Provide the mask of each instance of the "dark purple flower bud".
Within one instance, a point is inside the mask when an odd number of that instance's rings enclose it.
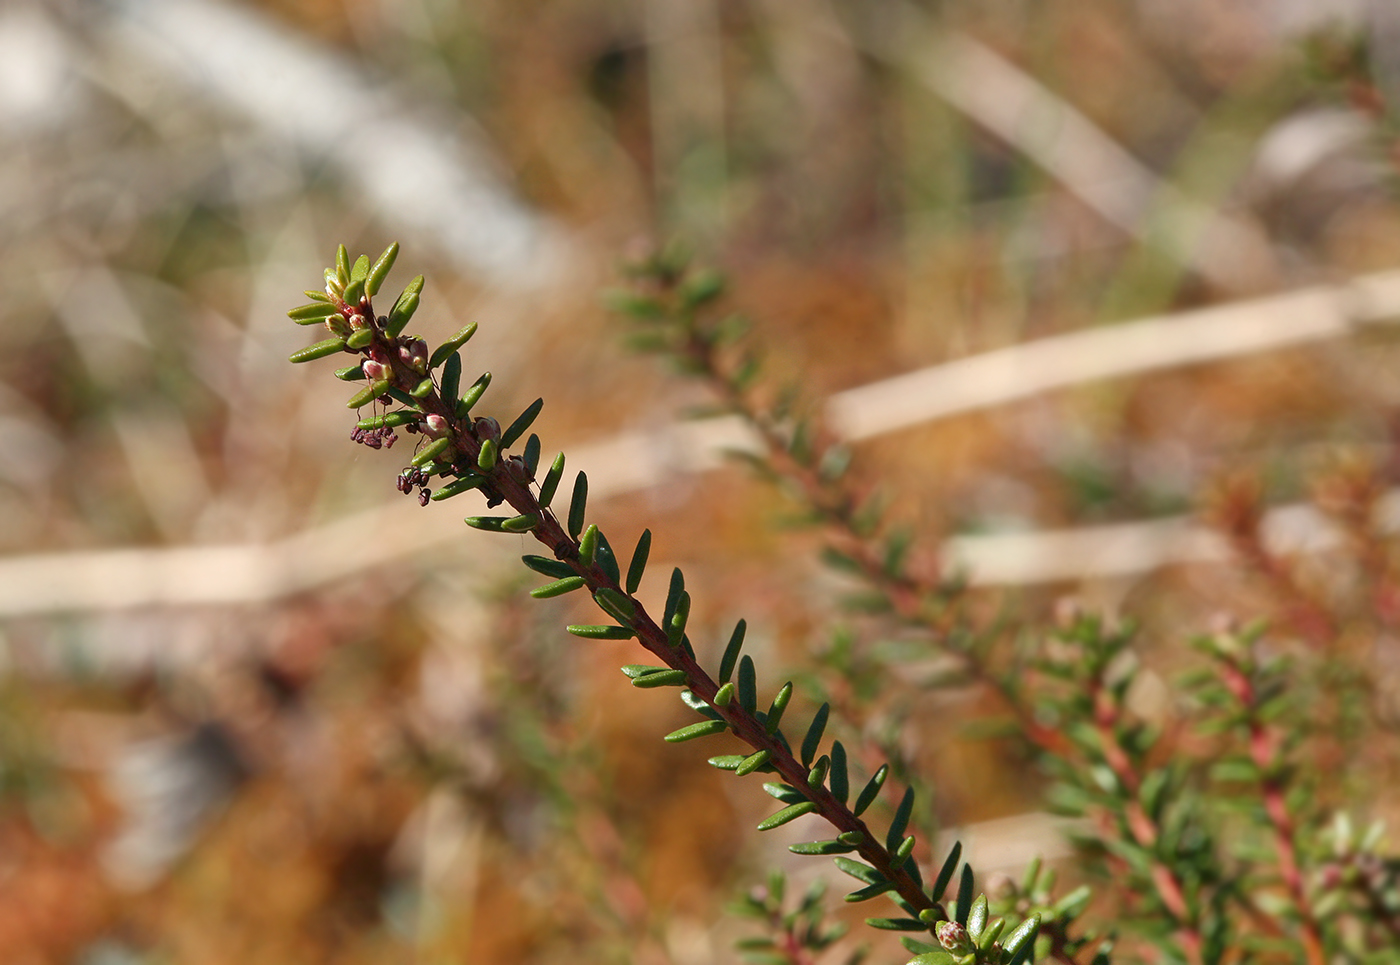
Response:
[[[494,418],[488,417],[481,417],[476,420],[474,426],[475,433],[480,440],[490,439],[499,441],[501,432],[499,424]]]
[[[426,507],[431,497],[431,490],[427,488],[424,488],[419,491],[418,500],[420,506]]]
[[[513,477],[522,483],[527,485],[535,480],[527,466],[523,457],[518,455],[512,455],[507,458],[506,462],[507,466]]]

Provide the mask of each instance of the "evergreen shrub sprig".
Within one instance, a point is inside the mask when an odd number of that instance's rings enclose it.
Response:
[[[1222,489],[1211,514],[1237,551],[1239,568],[1275,595],[1279,643],[1259,623],[1194,640],[1200,661],[1179,681],[1179,718],[1169,724],[1141,718],[1130,695],[1141,679],[1135,628],[1069,609],[1050,632],[1015,626],[977,609],[962,582],[916,555],[910,533],[887,520],[886,501],[850,478],[851,450],[801,411],[797,392],[764,393],[742,319],[718,312],[723,280],[667,252],[632,267],[633,288],[613,296],[614,305],[636,321],[631,341],[711,384],[720,410],[740,416],[756,431],[764,451],[743,457],[796,500],[803,516],[828,535],[824,560],[864,585],[849,604],[902,626],[940,668],[911,682],[890,661],[839,638],[825,659],[846,682],[841,696],[804,677],[761,690],[754,660],[743,652],[746,623],[737,623],[713,672],[700,667],[688,633],[691,599],[682,571],[673,570],[659,618],[637,599],[651,553],[650,529],[624,559],[589,516],[587,476],[568,476],[563,452],[546,464],[533,425],[543,401],[504,421],[478,413],[491,373],[464,384],[462,350],[477,328],[469,323],[435,349],[407,330],[422,292],[422,276],[413,279],[383,316],[372,305],[398,253],[392,245],[374,262],[339,249],[324,288],[288,314],[301,325],[323,325],[331,336],[292,355],[292,362],[351,355],[337,377],[358,384],[347,404],[359,413],[351,438],[373,448],[392,448],[404,432],[417,440],[397,485],[425,505],[477,489],[493,514],[466,517],[476,530],[532,535],[547,550],[522,561],[545,580],[531,594],[542,599],[586,590],[606,619],[565,628],[581,639],[635,640],[651,659],[621,668],[637,689],[675,688],[697,719],[662,738],[676,744],[731,732],[748,746],[743,753],[713,755],[708,763],[741,777],[760,772],[779,808],[757,826],[763,832],[813,813],[827,822],[830,836],[789,847],[796,854],[828,856],[857,883],[846,902],[888,898],[896,908],[865,920],[874,929],[898,931],[917,965],[1013,965],[1032,961],[1108,965],[1110,959],[1190,965],[1386,965],[1400,960],[1400,861],[1384,855],[1379,823],[1357,829],[1337,788],[1355,776],[1327,774],[1324,762],[1393,727],[1365,687],[1366,663],[1345,652],[1360,623],[1388,634],[1396,626],[1397,566],[1376,522],[1382,489],[1375,476],[1355,466],[1319,486],[1319,505],[1338,521],[1359,589],[1341,595],[1308,584],[1260,538],[1261,503],[1248,484]],[[882,679],[920,690],[977,687],[995,697],[1038,768],[1053,809],[1078,819],[1079,870],[1107,881],[1113,931],[1103,939],[1077,927],[1092,895],[1084,885],[1057,897],[1054,871],[1034,862],[1019,881],[1004,880],[980,894],[958,844],[922,868],[913,827],[930,836],[914,803],[927,795],[897,738],[874,738],[884,762],[857,776],[846,745],[827,736],[829,723],[862,719]],[[782,874],[734,906],[767,930],[740,943],[741,954],[758,965],[802,965],[840,940],[842,927],[827,921],[819,888],[790,901]],[[892,817],[880,834],[868,815],[882,797]]]
[[[679,371],[706,380],[723,411],[748,422],[764,451],[745,455],[761,476],[779,485],[829,540],[822,558],[868,588],[849,602],[913,633],[903,654],[937,659],[942,669],[912,684],[912,698],[941,687],[976,687],[998,699],[1011,725],[994,729],[1021,739],[1049,779],[1052,806],[1083,821],[1079,869],[1109,878],[1120,960],[1215,965],[1227,963],[1399,962],[1400,862],[1382,857],[1380,825],[1353,834],[1338,779],[1319,780],[1342,750],[1355,755],[1370,734],[1380,755],[1394,727],[1376,707],[1375,666],[1348,641],[1367,624],[1379,629],[1378,648],[1393,642],[1397,573],[1390,535],[1382,528],[1384,479],[1367,461],[1346,457],[1314,485],[1316,503],[1343,535],[1344,560],[1334,561],[1331,586],[1304,580],[1296,563],[1271,552],[1262,537],[1260,487],[1237,475],[1207,510],[1237,552],[1237,569],[1273,591],[1277,627],[1266,638],[1260,622],[1247,632],[1214,634],[1194,642],[1204,662],[1182,679],[1176,727],[1139,720],[1128,697],[1142,679],[1134,628],[1078,612],[1046,635],[1024,620],[990,620],[977,612],[964,585],[941,572],[936,556],[915,566],[910,531],[887,521],[883,499],[848,480],[849,448],[801,409],[797,388],[775,393],[757,379],[759,353],[744,339],[745,321],[719,311],[720,276],[690,268],[683,253],[671,248],[627,266],[631,287],[610,297],[614,307],[632,322],[636,347],[672,358]],[[1009,916],[1039,915],[1038,955],[1056,961],[1106,961],[1113,943],[1071,929],[1090,897],[1083,886],[1056,900],[1052,872],[1033,866],[1021,884],[993,888],[993,909]],[[847,692],[871,694],[909,676],[879,648],[860,654],[842,634],[827,659]],[[900,751],[897,723],[882,744],[904,780],[915,780]],[[1282,660],[1278,649],[1302,645],[1301,661]]]
[[[543,599],[586,589],[609,622],[567,626],[567,632],[585,639],[635,639],[656,661],[622,668],[637,689],[674,688],[699,719],[663,737],[674,744],[730,732],[748,746],[748,753],[712,756],[710,765],[743,777],[756,772],[776,778],[763,787],[782,806],[757,826],[762,832],[814,813],[831,825],[831,837],[790,846],[798,854],[834,856],[839,868],[861,884],[845,896],[852,903],[888,896],[899,910],[895,916],[867,918],[871,927],[924,935],[905,939],[920,965],[1019,965],[1035,958],[1042,911],[991,915],[988,896],[976,894],[972,874],[955,845],[929,882],[914,858],[915,835],[908,833],[915,792],[907,787],[884,834],[876,833],[862,816],[882,791],[889,768],[881,767],[863,783],[854,782],[841,742],[824,743],[829,706],[823,704],[804,725],[789,707],[794,691],[791,681],[762,698],[755,663],[744,651],[745,622],[737,623],[714,675],[699,666],[686,628],[692,602],[680,569],[671,572],[663,613],[656,619],[635,596],[645,574],[651,538],[647,530],[625,563],[587,513],[588,480],[582,472],[574,474],[567,513],[556,512],[555,500],[567,480],[564,453],[541,466],[542,440],[529,431],[544,402],[539,399],[507,423],[475,413],[491,379],[489,371],[462,388],[462,348],[477,329],[472,322],[431,351],[425,340],[405,331],[419,303],[424,278],[415,276],[386,314],[377,314],[373,303],[398,255],[396,243],[373,262],[364,254],[352,262],[343,245],[325,274],[325,290],[307,290],[308,303],[287,313],[297,324],[324,326],[330,336],[290,356],[297,363],[334,356],[352,356],[336,377],[362,385],[348,399],[348,408],[372,413],[356,421],[351,438],[374,449],[394,447],[401,430],[420,438],[397,485],[425,505],[478,489],[491,510],[505,505],[510,513],[466,517],[469,527],[490,532],[531,534],[549,555],[525,555],[524,564],[548,580],[531,592]],[[702,275],[684,290],[691,305],[703,304],[719,290],[716,278]],[[828,943],[834,935],[815,926],[804,931],[804,942]],[[838,507],[859,534],[861,510]],[[798,911],[810,918],[817,898],[812,897]]]

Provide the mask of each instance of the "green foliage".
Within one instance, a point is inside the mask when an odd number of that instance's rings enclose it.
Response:
[[[865,921],[876,932],[896,932],[919,965],[1015,965],[1035,961],[1106,965],[1115,948],[1155,949],[1157,961],[1212,965],[1238,961],[1379,964],[1400,936],[1400,867],[1382,855],[1379,829],[1359,832],[1297,773],[1296,759],[1312,752],[1307,723],[1287,718],[1297,694],[1307,692],[1305,671],[1268,651],[1263,625],[1205,636],[1194,643],[1204,662],[1182,681],[1194,709],[1195,750],[1134,712],[1130,695],[1139,678],[1134,627],[1089,614],[1070,614],[1049,634],[1025,630],[1009,641],[1003,623],[972,606],[963,581],[921,566],[913,530],[891,519],[886,498],[850,481],[851,451],[802,411],[796,391],[759,401],[760,352],[745,343],[747,327],[719,310],[726,285],[715,272],[693,271],[675,248],[630,267],[635,287],[609,299],[647,335],[637,341],[712,385],[724,411],[740,415],[758,432],[766,451],[746,459],[797,503],[800,517],[823,530],[826,561],[863,587],[847,601],[853,611],[895,622],[941,660],[939,671],[916,681],[921,689],[982,686],[1001,703],[1057,810],[1079,819],[1080,869],[1113,881],[1111,928],[1082,929],[1093,893],[1083,885],[1056,896],[1054,873],[1035,861],[1022,878],[981,892],[958,843],[941,857],[919,846],[933,840],[925,789],[896,738],[909,707],[894,708],[883,731],[864,733],[832,712],[860,716],[888,682],[902,677],[903,644],[863,648],[839,632],[821,662],[843,686],[838,696],[815,674],[782,683],[762,710],[758,665],[743,649],[747,624],[739,620],[712,675],[700,665],[690,638],[692,598],[681,569],[673,569],[659,619],[637,598],[650,556],[651,530],[644,531],[624,570],[605,533],[588,518],[588,479],[578,472],[564,518],[550,508],[566,466],[561,452],[537,481],[541,440],[530,434],[521,453],[511,453],[544,405],[538,399],[501,430],[499,420],[471,415],[491,378],[485,372],[458,398],[463,346],[476,329],[469,324],[435,350],[401,331],[422,290],[421,275],[405,289],[388,316],[375,316],[372,303],[398,252],[394,245],[373,263],[339,250],[323,297],[288,313],[296,323],[324,323],[333,337],[292,355],[294,363],[346,352],[361,360],[336,374],[369,381],[350,398],[351,408],[375,407],[356,424],[357,440],[379,448],[401,426],[421,438],[399,485],[406,492],[435,475],[446,478],[433,500],[479,489],[491,507],[506,504],[511,514],[467,517],[470,528],[530,535],[548,551],[521,559],[549,581],[530,592],[543,599],[585,589],[610,623],[568,625],[567,633],[589,640],[635,640],[656,662],[622,667],[635,689],[676,688],[697,719],[663,736],[671,744],[728,735],[747,746],[743,752],[709,757],[709,765],[737,776],[770,775],[762,789],[783,805],[756,826],[768,832],[811,814],[831,825],[830,837],[789,846],[794,854],[828,857],[857,883],[844,902],[893,904]],[[817,887],[784,911],[785,877],[775,873],[764,890],[740,900],[738,913],[762,921],[768,933],[739,943],[749,961],[794,963],[839,940]],[[889,815],[882,835],[862,817],[872,810]],[[925,883],[922,861],[938,871]],[[883,795],[892,778],[902,792]]]

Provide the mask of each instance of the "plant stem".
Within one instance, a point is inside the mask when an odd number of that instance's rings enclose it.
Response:
[[[1220,667],[1224,686],[1238,702],[1245,716],[1250,756],[1260,774],[1260,788],[1279,860],[1280,875],[1298,917],[1302,942],[1308,965],[1325,965],[1326,960],[1320,923],[1312,912],[1312,905],[1305,892],[1303,875],[1297,857],[1296,823],[1288,808],[1284,787],[1278,776],[1280,753],[1279,735],[1263,721],[1260,715],[1257,689],[1245,667],[1222,654]]]
[[[808,784],[808,771],[776,734],[770,734],[758,717],[734,700],[724,707],[712,706],[719,685],[682,646],[671,646],[666,633],[637,601],[595,561],[586,565],[579,559],[579,542],[569,534],[552,511],[541,506],[524,466],[499,458],[486,474],[493,491],[519,515],[538,517],[530,533],[583,578],[591,594],[607,588],[627,598],[634,609],[628,624],[642,646],[670,668],[684,672],[689,690],[711,706],[739,738],[755,751],[768,751],[768,764],[791,786],[816,806],[814,810],[840,833],[858,833],[862,839],[855,851],[880,874],[914,911],[933,910],[946,919],[944,908],[933,901],[910,872],[908,859],[896,865],[893,853],[881,846],[870,828],[823,785],[813,787]],[[445,418],[452,443],[451,467],[462,473],[479,472],[478,461],[484,440],[468,418],[460,418],[435,387],[415,403],[420,411]],[[372,323],[374,338],[367,352],[378,346],[389,361],[391,387],[408,393],[425,378],[399,356],[397,342]],[[346,313],[358,312],[368,319],[375,318],[367,296],[357,307],[338,303]]]

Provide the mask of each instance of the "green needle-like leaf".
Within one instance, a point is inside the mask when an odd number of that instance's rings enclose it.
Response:
[[[478,476],[465,476],[452,481],[433,491],[430,498],[434,501],[441,501],[481,487],[486,481],[484,477]]]
[[[954,844],[937,877],[934,885],[930,891],[930,897],[935,902],[941,902],[956,871],[960,860],[962,848],[961,842],[959,841]]]
[[[684,574],[678,567],[673,569],[670,579],[667,595],[664,606],[662,621],[663,628],[669,625],[675,613],[684,589]]]
[[[974,894],[974,877],[970,865],[964,865],[961,874],[955,908],[954,920],[965,927],[971,910]]]
[[[705,720],[683,727],[666,735],[663,740],[673,743],[683,742],[722,733],[728,729],[728,724],[722,721]]]
[[[976,942],[980,937],[987,924],[989,910],[987,896],[983,894],[978,896],[973,902],[969,910],[966,927],[970,937]]]
[[[577,539],[583,529],[586,511],[588,488],[586,473],[580,472],[576,477],[567,520],[567,531],[572,538]]]
[[[1032,914],[1013,931],[1002,944],[1003,952],[1011,956],[1007,965],[1021,965],[1029,961],[1042,920],[1040,914]]]
[[[502,449],[508,448],[522,435],[528,430],[542,409],[545,400],[539,398],[524,410],[510,425],[502,434],[500,443]]]
[[[639,664],[629,664],[620,668],[625,675],[632,679],[648,674],[664,671],[670,668],[663,666]]]
[[[592,523],[584,532],[579,542],[579,561],[586,566],[592,566],[598,546],[598,527]]]
[[[886,918],[866,918],[865,923],[871,927],[883,930],[891,930],[917,932],[926,932],[928,927],[917,919],[911,918],[900,918],[896,919]]]
[[[807,799],[800,791],[784,783],[776,782],[766,782],[763,786],[764,791],[784,804],[798,803]]]
[[[587,639],[614,640],[630,639],[637,633],[629,627],[605,625],[568,625],[565,630],[571,634]]]
[[[740,619],[732,633],[722,657],[719,675],[719,683],[728,683],[739,658],[746,634],[746,623],[745,619]]]
[[[849,903],[861,902],[872,899],[893,890],[895,886],[893,882],[885,881],[870,885],[865,888],[850,893],[845,896],[845,901]]]
[[[753,660],[747,655],[741,658],[739,665],[737,687],[740,704],[749,714],[755,713],[757,704],[756,671]]]
[[[369,384],[358,392],[347,401],[347,407],[354,409],[359,409],[386,393],[390,387],[390,383],[386,380]]]
[[[341,338],[329,338],[295,352],[288,357],[292,363],[301,363],[325,357],[343,351],[346,347],[346,340]]]
[[[387,335],[391,338],[397,338],[408,323],[419,306],[420,296],[416,293],[405,292],[398,299],[387,317],[387,321],[384,327]]]
[[[477,460],[477,467],[483,472],[490,472],[496,465],[498,454],[497,445],[493,439],[488,438],[482,441]]]
[[[861,815],[877,797],[890,768],[886,764],[882,764],[860,793],[853,809],[853,813],[857,816]]]
[[[673,612],[665,627],[669,643],[673,646],[678,644],[684,633],[690,610],[690,594],[683,590],[680,594]]]
[[[368,270],[366,281],[366,290],[372,296],[377,295],[384,281],[392,268],[399,251],[399,244],[395,242],[389,245],[381,255]]]
[[[502,530],[506,532],[517,533],[531,532],[539,523],[539,514],[530,513],[515,516],[506,520],[502,525]]]
[[[615,553],[605,534],[600,531],[598,537],[598,544],[596,558],[597,564],[612,582],[617,583],[621,580],[620,570]]]
[[[541,484],[538,502],[543,509],[549,507],[561,479],[565,463],[565,454],[561,451],[556,457]]]
[[[525,555],[520,558],[531,569],[544,575],[556,578],[561,578],[575,574],[574,570],[567,562],[534,555]]]
[[[764,831],[774,829],[816,809],[816,804],[810,801],[804,801],[785,808],[766,819],[757,826],[758,831]]]
[[[486,516],[465,517],[464,521],[469,527],[486,532],[504,532],[503,525],[510,517]]]
[[[845,873],[867,884],[876,884],[886,880],[884,875],[874,868],[858,860],[843,857],[834,859],[836,866]]]
[[[403,290],[389,314],[385,330],[390,337],[397,337],[402,331],[418,307],[420,295],[424,282],[423,275],[417,275]]]
[[[788,850],[793,853],[801,855],[837,855],[850,853],[857,847],[834,839],[790,845]]]
[[[594,595],[595,602],[606,612],[613,616],[620,623],[630,623],[636,615],[635,606],[630,599],[611,587],[604,586],[599,588]]]
[[[338,310],[334,305],[319,301],[292,309],[287,312],[288,317],[296,321],[300,324],[315,324],[331,315],[336,314]]]
[[[767,714],[765,725],[767,731],[770,735],[778,733],[781,719],[790,700],[793,692],[793,685],[790,680],[784,684],[774,699]]]
[[[473,383],[463,395],[459,403],[459,411],[470,412],[471,408],[478,402],[490,384],[492,377],[491,372],[485,372]]]
[[[432,461],[439,455],[447,451],[451,445],[451,440],[445,437],[431,442],[418,452],[411,460],[411,466],[420,467]]]
[[[454,400],[458,398],[462,368],[462,360],[460,354],[455,352],[448,356],[440,374],[440,394],[444,400]]]
[[[586,585],[586,581],[582,576],[572,575],[530,590],[530,595],[537,599],[545,599],[555,597],[579,589]]]
[[[823,703],[816,713],[804,737],[801,747],[800,758],[804,767],[810,767],[819,747],[829,717],[830,709],[830,703]]]
[[[901,866],[904,862],[912,853],[916,841],[915,836],[911,835],[902,841],[895,851],[895,863],[896,867]]]
[[[367,279],[371,265],[370,261],[367,255],[362,254],[356,260],[350,272],[350,283],[363,282]]]
[[[478,326],[476,322],[471,322],[437,347],[429,358],[429,368],[434,369],[443,363],[474,335]]]
[[[915,796],[913,788],[907,788],[893,818],[886,840],[886,848],[891,851],[897,848],[904,836],[911,815]]]
[[[770,750],[762,749],[747,757],[736,770],[736,775],[741,777],[753,772],[763,765],[767,763],[771,756]]]
[[[639,539],[628,568],[625,590],[630,594],[635,594],[640,586],[649,554],[652,536],[650,529],[644,529]]]
[[[849,777],[846,751],[841,741],[834,741],[831,750],[831,765],[829,783],[829,788],[834,797],[844,805],[849,795]]]
[[[417,413],[397,411],[362,419],[357,422],[357,427],[364,429],[375,429],[387,427],[397,427],[418,421],[419,417]]]
[[[687,686],[687,675],[683,670],[670,669],[644,675],[633,679],[632,686],[646,689],[670,686]]]

